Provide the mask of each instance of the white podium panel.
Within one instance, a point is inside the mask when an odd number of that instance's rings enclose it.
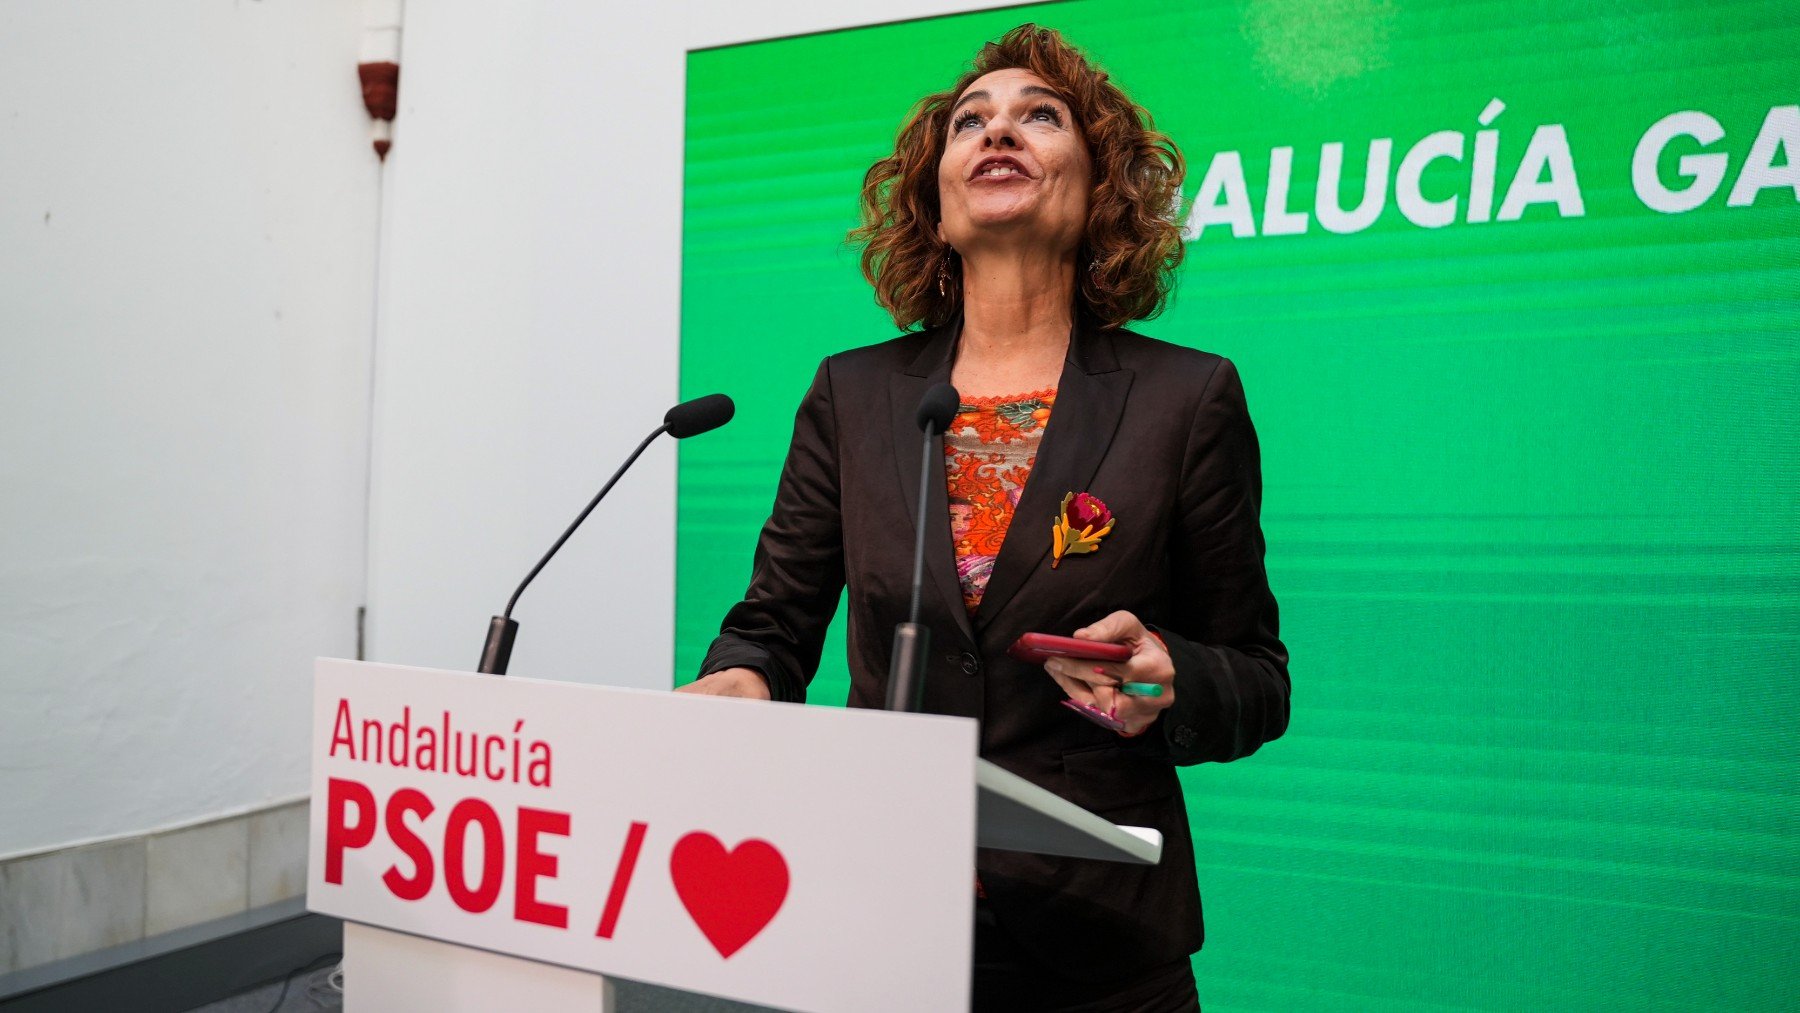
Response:
[[[612,1013],[612,985],[599,975],[394,932],[349,921],[344,926],[345,1013],[401,1013],[405,1011],[556,1011],[560,1013]]]
[[[960,1009],[968,1005],[976,799],[976,724],[967,719],[795,706],[321,659],[315,682],[313,793],[308,902],[310,909],[365,924],[558,965],[795,1010]]]
[[[984,759],[977,764],[978,802],[978,841],[981,847],[1137,864],[1154,865],[1161,860],[1163,835],[1154,828],[1116,825]]]

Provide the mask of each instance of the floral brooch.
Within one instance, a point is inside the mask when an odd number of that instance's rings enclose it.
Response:
[[[1086,492],[1076,493],[1070,492],[1063,497],[1059,516],[1053,529],[1053,550],[1052,569],[1056,568],[1064,556],[1094,552],[1099,546],[1100,540],[1113,529],[1114,519],[1108,507],[1099,499]]]

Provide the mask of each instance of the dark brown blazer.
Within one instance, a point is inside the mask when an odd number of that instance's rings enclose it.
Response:
[[[1064,973],[1101,980],[1194,952],[1203,938],[1191,836],[1175,765],[1239,759],[1284,733],[1289,717],[1288,660],[1264,566],[1259,451],[1238,374],[1228,359],[1123,331],[1078,326],[1041,446],[976,615],[967,614],[956,577],[944,471],[933,468],[927,517],[927,586],[920,620],[933,631],[923,709],[980,720],[980,755],[1116,823],[1157,827],[1166,836],[1163,861],[1153,868],[983,849],[977,856],[978,875],[1001,928]],[[777,700],[802,701],[843,588],[848,585],[850,706],[882,707],[894,627],[908,612],[922,440],[914,416],[923,392],[950,377],[956,330],[940,327],[826,358],[801,404],[771,516],[761,531],[746,599],[729,611],[700,671],[746,665],[763,671]],[[1176,668],[1174,703],[1143,736],[1122,739],[1058,705],[1064,694],[1041,667],[1012,660],[1005,651],[1023,632],[1069,633],[1120,609],[1131,611],[1165,638]],[[1109,505],[1117,523],[1096,552],[1051,564],[1052,526],[1064,494],[1087,490]]]

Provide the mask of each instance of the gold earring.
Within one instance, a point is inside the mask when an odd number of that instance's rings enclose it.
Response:
[[[941,297],[947,297],[948,288],[951,280],[948,266],[950,254],[946,253],[939,263],[937,274],[937,286]]]

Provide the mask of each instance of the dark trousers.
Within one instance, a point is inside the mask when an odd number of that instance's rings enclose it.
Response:
[[[1143,969],[1119,980],[1096,982],[1071,979],[1019,949],[1012,939],[999,927],[986,903],[977,899],[974,935],[974,971],[971,1009],[977,1013],[1200,1013],[1201,1008],[1189,958]]]

